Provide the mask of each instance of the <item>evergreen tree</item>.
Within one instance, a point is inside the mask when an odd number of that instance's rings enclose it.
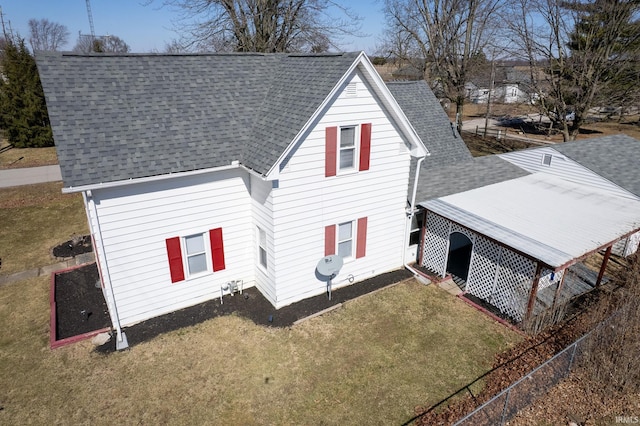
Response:
[[[53,146],[54,143],[43,91],[36,65],[35,59],[26,47],[24,39],[6,40],[0,61],[1,76],[0,81],[0,126],[4,129],[7,140],[17,148]]]

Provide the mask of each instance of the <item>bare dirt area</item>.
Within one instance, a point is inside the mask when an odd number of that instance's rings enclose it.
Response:
[[[631,419],[640,417],[640,394],[624,394],[619,392],[604,395],[600,392],[593,392],[597,385],[589,382],[580,372],[576,372],[553,388],[544,396],[525,409],[520,411],[512,420],[506,423],[510,426],[567,425],[572,423],[583,426],[601,426],[626,423],[623,418]]]

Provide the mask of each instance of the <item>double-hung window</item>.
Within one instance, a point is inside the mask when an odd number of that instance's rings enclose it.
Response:
[[[166,245],[171,282],[176,283],[190,278],[225,269],[225,260],[222,228],[215,228],[206,232],[194,234],[182,237],[178,236],[166,239]]]
[[[356,126],[340,127],[340,143],[339,166],[339,170],[351,170],[355,168],[356,150],[356,146],[355,142],[356,134]]]
[[[337,254],[344,259],[357,259],[366,256],[367,234],[367,229],[368,221],[367,217],[363,217],[356,220],[344,222],[334,225],[325,226],[325,256]]]
[[[353,251],[352,249],[353,245],[353,222],[349,221],[338,225],[338,255],[342,257],[343,259],[352,257]]]
[[[359,125],[334,126],[325,128],[325,177],[332,177],[342,173],[349,174],[355,172],[360,172],[369,170],[370,166],[371,148],[371,131],[372,127],[371,123],[363,123]]]
[[[187,260],[187,271],[189,276],[204,272],[208,270],[207,261],[207,257],[204,234],[197,234],[195,235],[191,235],[184,238],[185,242],[185,253]]]
[[[258,250],[259,262],[262,267],[267,268],[267,241],[266,232],[262,228],[258,227]]]

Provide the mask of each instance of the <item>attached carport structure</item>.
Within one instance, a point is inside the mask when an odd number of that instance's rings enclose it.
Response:
[[[534,173],[462,192],[428,200],[419,204],[426,210],[426,216],[420,261],[423,266],[442,276],[446,274],[453,234],[466,236],[472,245],[465,291],[488,302],[518,322],[529,320],[534,312],[537,298],[544,289],[555,290],[553,305],[563,289],[567,269],[595,252],[607,249],[595,285],[600,284],[612,246],[616,242],[640,231],[640,201],[617,196],[600,189],[565,180],[559,177],[542,173]]]

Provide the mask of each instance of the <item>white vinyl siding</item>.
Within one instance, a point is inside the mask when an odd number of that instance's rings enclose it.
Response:
[[[359,74],[354,73],[352,82],[357,82],[357,97],[349,97],[341,92],[294,152],[280,173],[278,187],[272,191],[274,245],[272,255],[274,259],[273,269],[277,280],[276,306],[280,307],[324,292],[327,284],[316,279],[315,268],[324,253],[324,228],[329,225],[337,225],[362,217],[368,217],[366,256],[345,264],[333,281],[334,289],[402,267],[403,240],[410,161],[409,152],[402,137]],[[325,128],[358,125],[372,123],[370,167],[366,173],[340,173],[331,179],[326,179],[324,167],[325,149]],[[353,256],[355,257],[356,225],[353,226]],[[356,133],[356,146],[360,142]],[[336,246],[338,238],[336,228]]]
[[[256,286],[267,299],[274,305],[276,304],[276,292],[274,271],[273,244],[274,239],[273,235],[273,215],[272,182],[268,181],[264,181],[252,175],[251,178],[251,212],[254,228],[258,227],[265,231],[267,242],[266,250],[267,252],[267,267],[265,268],[260,266],[259,252],[256,250],[251,250],[254,254],[250,261],[255,270],[255,282]],[[253,248],[259,244],[258,240],[259,236],[255,231],[254,235]]]
[[[98,251],[100,268],[107,264],[122,325],[128,325],[215,298],[221,283],[232,280],[243,279],[245,288],[254,284],[254,269],[250,260],[253,247],[250,200],[247,189],[249,178],[247,173],[238,169],[201,175],[93,191],[104,249]],[[179,236],[204,235],[205,250],[209,243],[207,229],[223,228],[226,269],[213,273],[202,272],[177,285],[171,283],[165,239]],[[92,217],[92,233],[97,231],[96,220]],[[183,238],[181,244],[184,256],[187,249]],[[211,262],[208,254],[205,262]],[[182,262],[188,262],[185,255]]]

